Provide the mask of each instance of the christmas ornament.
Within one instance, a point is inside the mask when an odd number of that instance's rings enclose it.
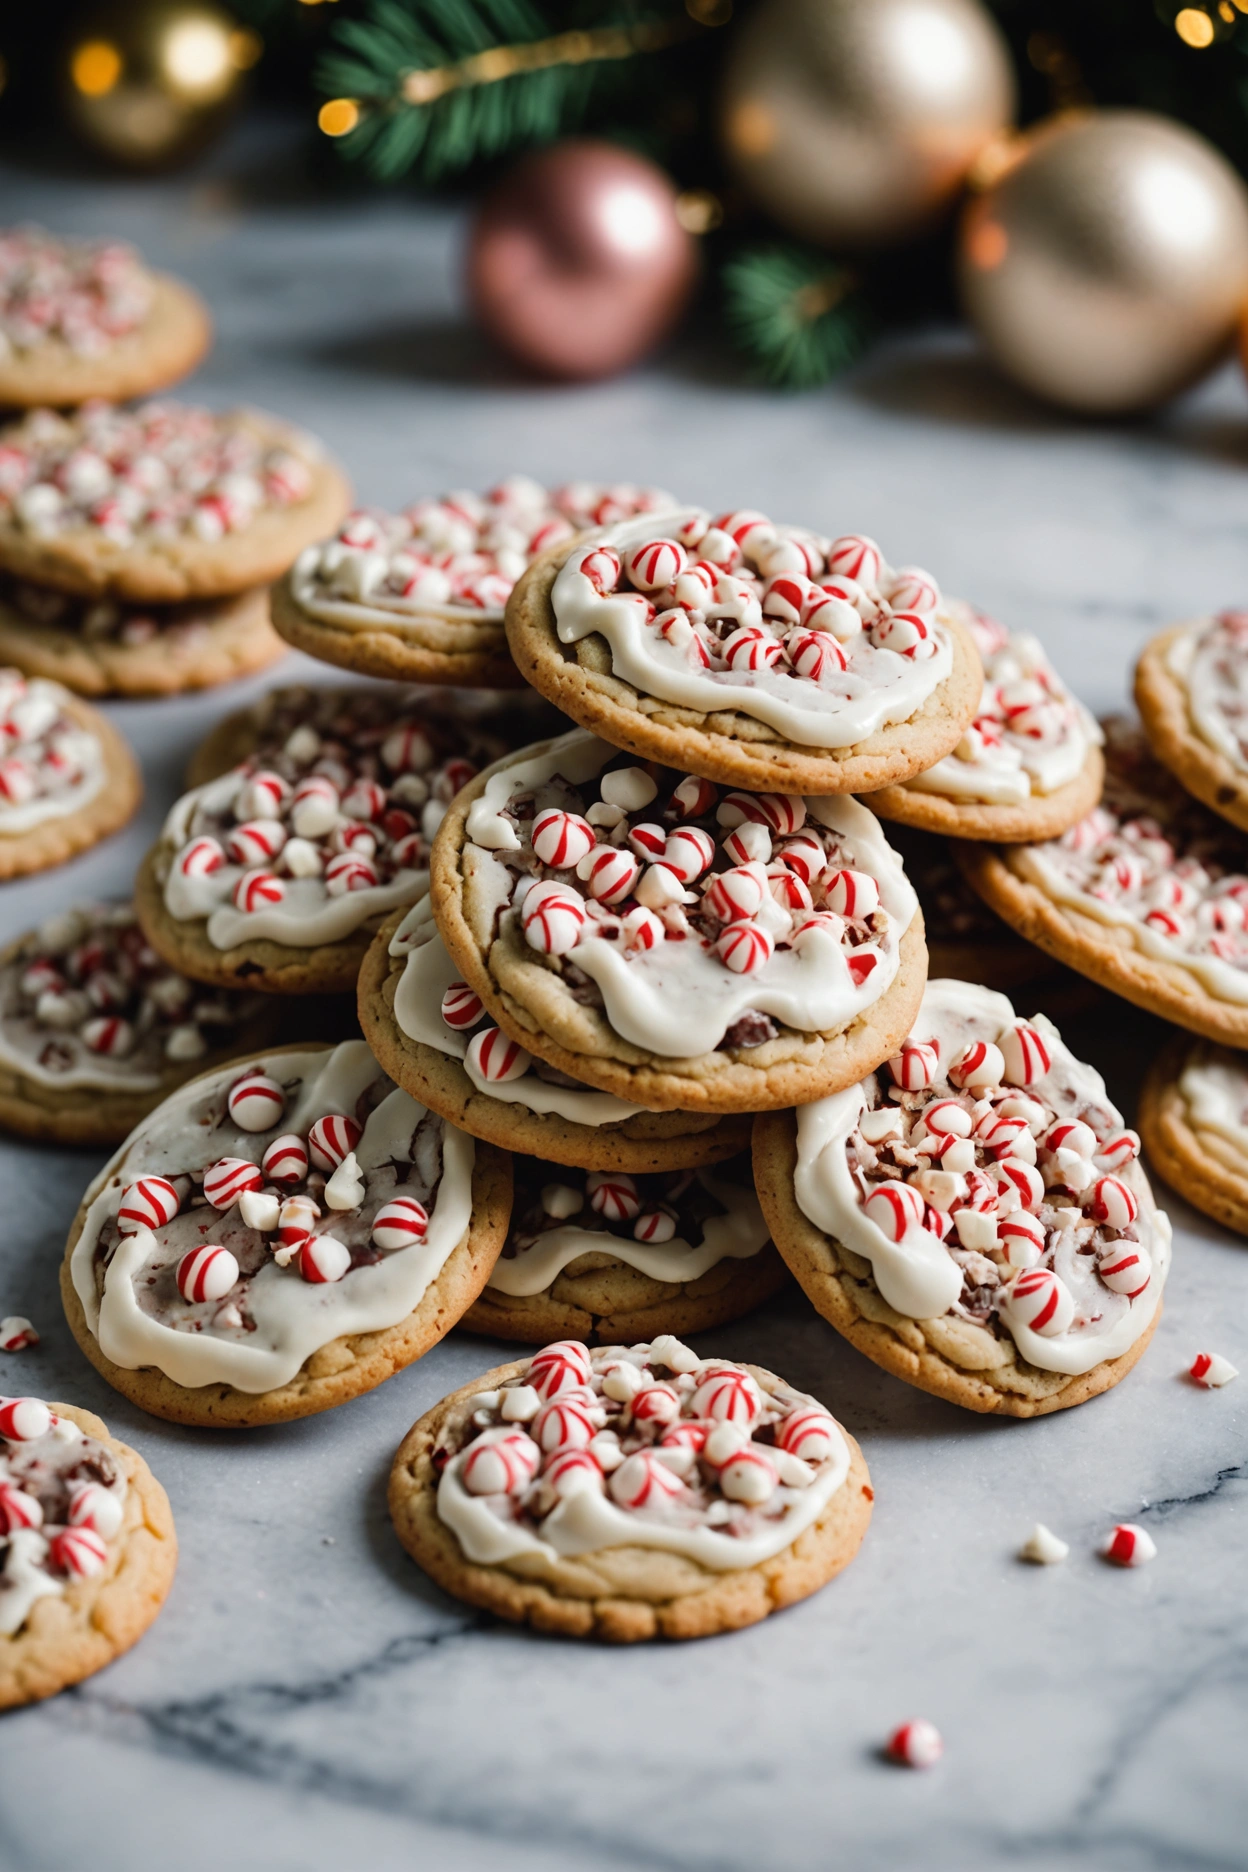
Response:
[[[492,337],[522,363],[557,378],[597,378],[622,370],[647,353],[674,325],[688,300],[698,268],[695,242],[678,221],[676,190],[660,169],[629,152],[606,143],[573,138],[523,159],[482,204],[470,240],[466,280],[475,312]]]
[[[258,37],[209,0],[116,0],[115,4],[89,8],[78,16],[68,35],[62,86],[68,120],[87,145],[121,166],[143,169],[170,167],[193,156],[218,131],[238,101],[243,72],[256,61],[262,48]]]
[[[1191,129],[1143,112],[1108,111],[1053,121],[1020,141],[1018,156],[999,179],[968,206],[960,234],[959,275],[964,307],[999,366],[1029,389],[1074,409],[1096,414],[1145,409],[1185,387],[1208,369],[1229,343],[1248,290],[1248,192],[1225,159]]]
[[[978,152],[1014,117],[1015,87],[1007,48],[993,21],[977,0],[764,0],[738,31],[725,74],[721,111],[722,136],[731,163],[750,194],[782,227],[804,238],[838,248],[876,247],[907,239],[934,223],[953,200]]]

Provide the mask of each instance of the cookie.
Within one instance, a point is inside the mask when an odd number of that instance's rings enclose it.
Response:
[[[142,796],[141,776],[131,749],[108,719],[52,681],[25,678],[15,669],[0,669],[0,733],[4,742],[0,764],[0,881],[51,868],[86,850],[124,826],[137,810]]]
[[[1155,759],[1137,726],[1111,721],[1106,749],[1107,775],[1103,803],[1058,841],[1000,848],[959,843],[954,851],[966,877],[990,906],[1025,938],[1114,993],[1201,1035],[1233,1045],[1248,1046],[1248,936],[1242,903],[1248,899],[1248,847],[1242,835],[1190,798]]]
[[[636,1177],[621,1171],[558,1170],[532,1157],[515,1157],[512,1218],[507,1241],[483,1291],[463,1321],[468,1329],[539,1345],[554,1337],[630,1343],[665,1333],[701,1332],[745,1315],[788,1283],[788,1270],[772,1245],[756,1198],[748,1152],[715,1167]]]
[[[156,1618],[172,1584],[177,1560],[177,1541],[167,1496],[139,1454],[110,1435],[98,1417],[72,1406],[21,1397],[0,1402],[0,1710],[39,1701],[95,1673],[134,1645]]]
[[[287,650],[268,622],[268,590],[261,587],[231,598],[195,600],[179,606],[134,606],[107,599],[86,601],[45,586],[0,576],[0,663],[10,663],[27,675],[59,681],[81,696],[163,696],[216,686],[264,668]]]
[[[116,1145],[175,1088],[193,1075],[272,1039],[276,1024],[276,1003],[259,995],[213,993],[166,969],[147,945],[130,904],[85,903],[57,915],[0,951],[0,1128],[38,1140],[80,1145]]]
[[[638,1173],[687,1168],[720,1161],[749,1147],[749,1116],[650,1111],[570,1080],[509,1041],[489,1020],[477,995],[461,981],[439,935],[427,895],[403,916],[392,917],[375,938],[359,975],[359,1020],[370,1047],[389,1075],[421,1102],[475,1136],[550,1163]]]
[[[0,231],[0,406],[77,405],[93,397],[118,402],[167,387],[194,369],[212,342],[209,315],[200,297],[178,279],[148,270],[134,250],[121,242],[64,241],[38,228],[26,226]]]
[[[334,527],[349,502],[347,484],[313,439],[269,415],[249,410],[220,413],[168,401],[128,410],[94,402],[66,417],[40,409],[0,433],[0,569],[23,579],[85,597],[165,604],[237,594],[280,578],[306,544]]]
[[[233,762],[183,796],[168,815],[160,838],[142,864],[135,890],[139,918],[151,944],[171,967],[202,982],[286,994],[353,992],[360,965],[375,932],[395,909],[409,904],[427,889],[429,844],[451,797],[508,743],[484,711],[397,691],[292,689],[273,691],[262,703],[219,724],[193,764],[197,772],[213,769],[224,756]]]
[[[307,1045],[262,1054],[202,1076],[177,1092],[143,1122],[89,1186],[69,1236],[61,1282],[67,1317],[82,1349],[109,1383],[143,1409],[176,1422],[237,1429],[294,1419],[346,1403],[419,1358],[459,1320],[478,1294],[505,1239],[511,1200],[511,1167],[504,1155],[457,1132],[391,1084],[360,1040],[329,1048]]]
[[[520,675],[575,721],[643,759],[661,760],[727,785],[815,794],[862,792],[906,780],[951,753],[976,713],[983,679],[973,641],[940,600],[934,580],[914,568],[892,571],[871,541],[851,536],[830,542],[748,512],[712,516],[688,508],[636,519],[551,548],[520,579],[507,606],[505,626]]]
[[[398,1538],[426,1572],[452,1596],[545,1633],[618,1642],[701,1637],[748,1626],[818,1590],[854,1559],[870,1519],[873,1491],[860,1448],[820,1404],[761,1368],[699,1357],[670,1335],[645,1344],[588,1351],[576,1342],[550,1344],[532,1358],[496,1368],[445,1399],[415,1425],[397,1451],[388,1498]]]
[[[432,900],[440,933],[463,978],[506,1034],[537,1058],[593,1088],[655,1111],[742,1112],[793,1104],[855,1081],[896,1047],[915,1017],[926,969],[922,921],[912,889],[872,815],[854,799],[721,791],[707,781],[659,768],[641,768],[589,733],[578,731],[510,756],[478,778],[451,804],[432,856]]]
[[[1124,1128],[1097,1072],[1074,1057],[1044,1015],[1020,1022],[1006,997],[966,982],[930,982],[913,1033],[886,1069],[828,1100],[756,1120],[754,1154],[757,1190],[776,1245],[819,1312],[869,1359],[918,1388],[974,1411],[1027,1418],[1079,1404],[1116,1384],[1139,1359],[1157,1324],[1170,1260],[1171,1231],[1138,1162],[1139,1138]]]
[[[1141,1093],[1138,1123],[1151,1166],[1183,1197],[1201,1211],[1240,1234],[1248,1234],[1248,1063],[1243,1055],[1185,1035],[1176,1035],[1153,1063]]]
[[[974,640],[984,670],[985,684],[978,713],[952,753],[903,785],[873,791],[870,804],[880,817],[963,839],[1030,842],[1059,836],[1097,805],[1103,784],[1100,725],[1063,684],[1036,637],[1013,633],[969,605],[950,601],[948,607]]]
[[[503,625],[503,609],[517,577],[544,548],[572,539],[578,530],[675,505],[672,497],[655,490],[574,483],[550,493],[526,477],[514,476],[483,496],[461,492],[421,501],[396,515],[369,509],[350,514],[333,537],[305,550],[272,594],[272,620],[286,641],[325,661],[376,677],[420,682],[511,687],[523,684],[509,653]]]
[[[1230,611],[1184,623],[1162,632],[1145,647],[1135,670],[1135,699],[1154,753],[1176,776],[1185,789],[1239,828],[1248,832],[1248,742],[1244,734],[1239,676],[1248,647],[1248,613]]]

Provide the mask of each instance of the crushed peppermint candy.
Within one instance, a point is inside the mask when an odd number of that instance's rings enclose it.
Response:
[[[1157,1546],[1146,1530],[1136,1524],[1125,1523],[1114,1526],[1101,1545],[1099,1551],[1102,1557],[1112,1564],[1125,1568],[1137,1567],[1151,1562],[1157,1555]]]
[[[1192,1382],[1201,1388],[1218,1388],[1235,1380],[1239,1374],[1238,1369],[1230,1361],[1215,1353],[1201,1352],[1196,1355],[1187,1373]]]
[[[108,598],[87,599],[0,573],[0,611],[9,610],[23,626],[74,634],[89,644],[109,644],[134,649],[160,640],[173,649],[187,649],[204,640],[216,613],[228,611],[238,601],[199,599],[177,604],[140,604]]]
[[[152,300],[152,279],[136,252],[123,242],[64,241],[32,225],[0,231],[0,359],[58,341],[79,356],[98,357],[119,340],[136,331],[148,317]]]
[[[943,1738],[931,1722],[922,1718],[916,1718],[903,1723],[891,1734],[884,1750],[890,1759],[900,1765],[913,1768],[926,1768],[934,1766],[944,1754]]]
[[[70,711],[68,694],[59,684],[40,678],[26,679],[17,669],[0,669],[0,830],[20,831],[44,818],[75,809],[95,794],[104,779],[101,743]]]
[[[103,1575],[111,1562],[112,1548],[122,1528],[127,1490],[124,1476],[111,1450],[37,1398],[0,1396],[0,1635],[17,1635],[38,1598],[60,1594],[79,1581]]]
[[[15,1353],[29,1348],[39,1343],[40,1335],[29,1319],[21,1316],[8,1316],[0,1320],[0,1351]]]
[[[1019,1551],[1019,1558],[1034,1565],[1048,1565],[1059,1564],[1067,1558],[1070,1551],[1069,1544],[1058,1537],[1044,1524],[1037,1522]]]

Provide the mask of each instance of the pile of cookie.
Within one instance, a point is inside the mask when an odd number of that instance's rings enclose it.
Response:
[[[83,1195],[61,1280],[69,1326],[97,1372],[139,1407],[184,1425],[243,1428],[292,1420],[348,1402],[410,1364],[457,1326],[539,1349],[485,1373],[419,1421],[394,1459],[390,1502],[399,1538],[452,1594],[539,1629],[621,1640],[697,1636],[747,1624],[814,1591],[855,1557],[874,1499],[862,1452],[821,1403],[762,1368],[692,1351],[684,1337],[744,1317],[793,1277],[836,1330],[902,1380],[972,1409],[1028,1418],[1085,1401],[1124,1377],[1156,1329],[1171,1240],[1141,1167],[1138,1138],[1044,1014],[1026,1019],[981,975],[931,980],[924,916],[971,883],[1035,948],[1104,980],[1091,929],[1123,970],[1146,965],[1157,924],[1129,910],[1162,874],[1181,887],[1192,973],[1235,966],[1206,941],[1208,904],[1240,902],[1201,846],[1202,877],[1118,805],[1120,735],[1104,737],[1043,655],[860,536],[825,537],[745,509],[713,515],[652,489],[574,485],[551,492],[517,477],[484,494],[424,500],[398,514],[358,510],[298,552],[269,599],[283,637],[385,686],[280,688],[210,733],[125,906],[71,909],[9,951],[0,968],[0,1120],[40,1135],[99,1140],[113,1113],[120,1146]],[[167,1510],[133,1518],[129,1492],[155,1488],[132,1454],[67,1409],[21,1398],[0,1408],[0,1703],[43,1693],[102,1661],[72,1646],[109,1590],[118,1650],[154,1615],[172,1567]],[[126,578],[144,560],[189,564],[181,543],[86,512],[48,547]],[[354,994],[363,1038],[326,1039],[326,995]],[[1026,892],[1077,930],[1063,947]],[[916,843],[904,865],[881,821]]]

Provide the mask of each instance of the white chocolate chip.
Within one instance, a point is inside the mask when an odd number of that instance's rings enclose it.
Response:
[[[600,793],[603,800],[626,811],[638,810],[649,804],[657,795],[657,784],[641,767],[628,767],[602,775]]]
[[[310,840],[327,835],[342,817],[336,802],[319,794],[310,794],[295,805],[290,816],[291,826],[297,840]]]
[[[277,1228],[280,1208],[280,1199],[276,1194],[265,1191],[247,1190],[239,1199],[239,1211],[245,1226],[267,1234]]]
[[[603,1393],[615,1402],[628,1403],[641,1390],[645,1387],[648,1381],[639,1368],[626,1362],[611,1367],[603,1380]]]
[[[301,764],[309,764],[315,760],[321,749],[321,738],[310,724],[305,723],[297,727],[288,737],[284,745],[284,752],[293,760]]]
[[[941,1154],[941,1166],[949,1171],[961,1174],[968,1173],[976,1167],[976,1147],[970,1138],[956,1138]]]
[[[967,1188],[965,1176],[945,1170],[927,1169],[915,1175],[912,1180],[913,1184],[933,1208],[945,1214],[951,1210],[953,1202],[965,1196]]]
[[[675,1336],[671,1334],[660,1334],[651,1342],[649,1350],[649,1362],[680,1375],[692,1374],[697,1369],[700,1362],[696,1354]]]
[[[859,1122],[859,1131],[864,1139],[873,1144],[904,1136],[905,1125],[902,1114],[895,1106],[862,1112]]]
[[[583,1194],[571,1186],[552,1182],[544,1186],[541,1192],[541,1207],[546,1214],[557,1220],[564,1220],[583,1209]]]
[[[207,1050],[207,1043],[198,1026],[191,1022],[175,1026],[167,1035],[164,1052],[167,1058],[177,1061],[191,1060],[201,1057]]]
[[[745,1427],[731,1422],[722,1422],[710,1433],[705,1445],[705,1453],[708,1461],[717,1466],[722,1465],[750,1441],[749,1432]]]
[[[997,1219],[995,1214],[969,1209],[961,1209],[954,1217],[954,1224],[959,1240],[964,1248],[984,1253],[997,1245]]]
[[[609,829],[613,829],[623,823],[626,817],[623,807],[603,800],[590,805],[585,815],[587,822],[594,826],[599,826]]]
[[[692,894],[687,892],[674,870],[662,864],[652,864],[646,868],[635,888],[634,893],[637,902],[654,911],[660,911],[669,906],[688,900],[693,901]]]
[[[492,1411],[498,1408],[502,1395],[502,1391],[496,1390],[480,1392],[469,1399],[469,1405],[472,1410]]]
[[[1063,1562],[1069,1553],[1069,1545],[1054,1534],[1044,1524],[1036,1523],[1031,1533],[1019,1551],[1019,1558],[1037,1565],[1049,1565]]]
[[[288,840],[283,849],[282,856],[285,868],[292,877],[309,878],[321,875],[323,868],[323,861],[317,848],[308,838],[298,836]]]
[[[359,1207],[364,1195],[364,1180],[353,1151],[348,1153],[325,1184],[324,1195],[328,1207],[337,1211],[349,1211]]]
[[[503,1388],[498,1412],[504,1422],[527,1423],[536,1416],[541,1407],[542,1401],[538,1392],[533,1386],[524,1386]]]
[[[614,1432],[603,1430],[594,1436],[588,1447],[599,1463],[605,1474],[619,1467],[625,1458],[618,1439]]]
[[[738,826],[736,830],[736,841],[745,853],[747,861],[765,864],[770,861],[772,853],[772,838],[769,830],[765,825],[747,821]]]

